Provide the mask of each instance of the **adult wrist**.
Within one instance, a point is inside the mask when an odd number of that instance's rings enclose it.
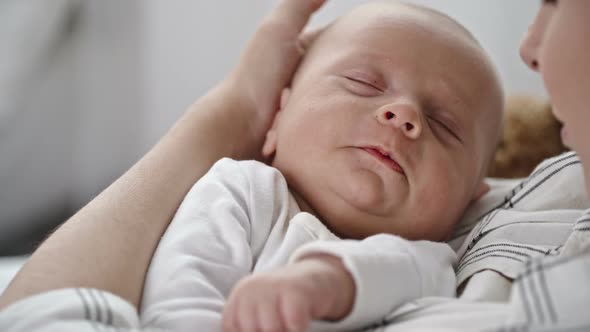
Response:
[[[230,157],[234,159],[251,159],[258,158],[261,153],[261,148],[266,132],[268,124],[264,123],[265,119],[259,113],[256,104],[246,91],[242,90],[236,80],[226,79],[214,87],[205,95],[197,100],[189,109],[186,115],[190,120],[182,122],[195,124],[194,131],[201,131],[200,138],[205,137],[205,141],[199,140],[198,144],[205,144],[213,146],[212,150],[217,150],[220,156]],[[208,124],[203,127],[203,123]]]
[[[226,93],[231,95],[236,106],[235,110],[239,112],[239,117],[247,121],[250,132],[250,136],[258,142],[262,142],[274,119],[274,116],[278,110],[281,89],[276,89],[276,95],[270,94],[268,90],[262,87],[249,77],[241,77],[247,74],[236,71],[222,82],[220,86],[222,90],[226,90]]]

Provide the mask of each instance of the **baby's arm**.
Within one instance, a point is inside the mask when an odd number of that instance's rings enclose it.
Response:
[[[248,212],[248,186],[236,162],[228,159],[222,159],[214,165],[206,175],[194,185],[183,201],[172,222],[158,245],[147,274],[140,313],[142,327],[154,327],[172,331],[218,331],[221,327],[221,315],[225,300],[231,287],[241,278],[251,272],[252,256],[249,242],[250,226]]]
[[[272,272],[248,277],[242,280],[231,294],[224,314],[223,321],[225,331],[246,331],[274,327],[278,330],[306,330],[311,320],[323,320],[315,323],[315,328],[322,330],[348,330],[362,328],[382,320],[395,309],[407,302],[418,298],[430,296],[455,296],[455,276],[453,265],[456,259],[455,253],[447,244],[424,241],[409,241],[393,235],[377,235],[361,241],[348,240],[342,241],[318,241],[303,246],[294,253],[291,264]]]
[[[339,258],[353,278],[356,292],[351,311],[339,321],[334,323],[323,322],[317,327],[322,330],[333,329],[354,329],[374,324],[381,321],[394,310],[407,302],[420,298],[434,296],[450,297],[455,296],[456,280],[453,266],[457,259],[455,253],[448,244],[428,241],[410,241],[394,235],[380,234],[361,241],[349,240],[326,242],[314,242],[303,246],[292,255],[292,261],[298,262],[319,254],[332,255]]]

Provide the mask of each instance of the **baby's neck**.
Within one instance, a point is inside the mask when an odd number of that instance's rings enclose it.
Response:
[[[317,213],[304,197],[296,191],[291,187],[289,187],[290,192],[293,196],[299,207],[302,212],[306,212],[309,213],[313,215],[317,218],[335,235],[341,238],[345,238],[340,235],[341,234],[336,233],[322,217],[321,215]]]
[[[299,206],[300,210],[304,212],[307,212],[321,219],[317,212],[315,211],[303,196],[296,191],[291,187],[289,187],[289,190],[295,199],[295,200]]]

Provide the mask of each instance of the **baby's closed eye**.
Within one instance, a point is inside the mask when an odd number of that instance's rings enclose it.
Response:
[[[460,142],[462,142],[461,138],[458,135],[452,127],[452,126],[446,123],[443,119],[439,118],[434,115],[427,115],[428,122],[434,124],[430,127],[436,127],[432,130],[441,132],[445,135],[449,135],[453,138]]]
[[[382,76],[377,71],[365,68],[357,69],[352,69],[346,70],[339,76],[345,80],[345,87],[350,91],[361,96],[370,97],[381,95],[388,89]]]
[[[380,86],[381,84],[376,80],[365,76],[359,75],[350,74],[344,76],[345,81],[345,86],[349,91],[360,96],[369,97],[373,97],[378,96],[384,93],[385,89]]]

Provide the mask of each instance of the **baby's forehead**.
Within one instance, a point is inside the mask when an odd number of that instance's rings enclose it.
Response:
[[[358,7],[333,23],[318,39],[313,51],[309,55],[310,62],[330,63],[351,62],[355,60],[366,63],[373,63],[372,67],[394,68],[409,71],[405,74],[414,74],[420,76],[432,76],[437,74],[428,70],[429,66],[439,67],[442,61],[448,72],[455,73],[451,76],[473,79],[481,75],[470,75],[474,67],[477,72],[486,71],[487,56],[481,47],[457,25],[441,14],[434,14],[429,10],[399,5],[377,3]],[[451,61],[446,63],[443,59]]]
[[[403,29],[456,37],[462,39],[465,43],[472,44],[479,46],[479,44],[472,34],[458,22],[446,15],[442,13],[429,8],[408,4],[391,1],[392,2],[371,2],[357,7],[340,17],[331,24],[326,34],[328,40],[330,37],[335,38],[337,34],[342,34],[347,35],[354,34],[361,35],[363,34],[368,35],[374,32],[376,28],[383,30],[398,31]]]
[[[457,22],[445,15],[430,9],[392,2],[394,3],[371,3],[357,7],[333,22],[325,32],[318,38],[315,52],[311,52],[310,59],[319,56],[323,59],[332,59],[342,57],[346,54],[363,58],[368,61],[372,61],[376,58],[386,59],[389,66],[417,66],[426,62],[440,64],[441,59],[452,59],[454,64],[461,63],[462,69],[466,67],[474,67],[488,71],[484,67],[491,67],[487,54],[471,34]],[[454,67],[447,62],[446,66]]]
[[[492,97],[494,105],[502,96],[501,92],[487,98],[482,97],[480,90],[501,90],[496,72],[487,54],[469,31],[450,17],[431,9],[395,2],[378,2],[359,6],[335,21],[326,35],[327,46],[324,51],[333,58],[336,53],[333,47],[346,50],[339,53],[359,57],[364,57],[365,61],[378,60],[380,55],[397,68],[404,67],[419,68],[410,72],[417,75],[432,76],[427,65],[440,65],[439,59],[452,59],[457,61],[446,62],[444,67],[448,67],[446,78],[455,84],[440,87],[436,83],[431,90],[436,91],[440,95],[450,95],[463,97],[458,99],[469,99],[468,106],[478,106],[489,103]],[[455,98],[443,98],[447,100]]]

